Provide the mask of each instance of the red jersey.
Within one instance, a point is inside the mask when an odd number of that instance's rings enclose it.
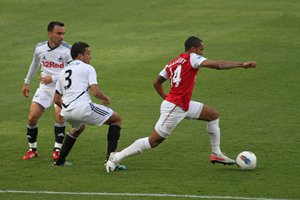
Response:
[[[195,82],[195,79],[199,69],[200,65],[206,58],[200,55],[193,53],[184,53],[167,64],[165,68],[160,72],[160,76],[162,76],[167,79],[170,79],[171,87],[169,92],[165,100],[173,103],[182,108],[183,110],[188,111],[189,107],[189,103],[191,99],[192,94]]]

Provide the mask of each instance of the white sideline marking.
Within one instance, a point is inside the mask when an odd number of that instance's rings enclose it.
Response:
[[[32,194],[43,194],[64,195],[78,195],[99,196],[130,196],[151,197],[165,197],[186,198],[207,199],[227,199],[248,200],[293,200],[291,199],[282,199],[266,198],[246,197],[223,196],[211,196],[201,195],[181,194],[165,194],[137,193],[107,193],[105,192],[101,193],[95,192],[65,192],[45,191],[32,191],[12,190],[0,190],[0,193],[11,193]]]

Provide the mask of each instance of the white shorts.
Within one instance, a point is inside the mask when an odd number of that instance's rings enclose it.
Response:
[[[53,99],[55,92],[55,88],[38,88],[32,100],[32,101],[37,103],[44,107],[44,109],[48,108],[52,105],[53,101]]]
[[[156,131],[161,137],[166,138],[170,135],[177,125],[181,121],[185,118],[188,119],[198,119],[202,110],[203,106],[203,104],[198,102],[192,101],[190,101],[189,109],[187,112],[185,111],[180,107],[172,103],[167,101],[163,101],[161,105],[160,112],[160,117],[155,126]]]
[[[88,124],[101,126],[105,122],[112,116],[113,112],[113,110],[105,106],[94,103],[89,103],[82,106],[75,108],[71,110],[66,110],[62,109],[61,114],[71,125],[73,129],[79,130],[80,126],[83,124]]]

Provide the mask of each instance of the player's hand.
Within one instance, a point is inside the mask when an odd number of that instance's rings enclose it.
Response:
[[[243,67],[247,69],[248,68],[255,68],[256,66],[256,62],[254,61],[251,61],[243,63]]]
[[[22,88],[22,92],[25,97],[28,97],[30,92],[29,87],[29,85],[28,84],[24,84]]]
[[[107,96],[106,95],[105,99],[102,99],[102,104],[106,106],[108,106],[111,102],[110,98]]]
[[[46,85],[52,83],[53,82],[52,77],[53,76],[47,75],[43,77],[38,78],[40,79],[39,80],[41,83]]]

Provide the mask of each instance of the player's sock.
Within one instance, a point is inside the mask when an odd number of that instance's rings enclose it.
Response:
[[[121,128],[117,125],[110,125],[109,128],[107,136],[107,150],[106,159],[107,161],[111,152],[115,152],[117,148],[119,139],[120,137],[120,132]]]
[[[54,128],[55,138],[54,151],[58,149],[59,150],[61,149],[62,145],[65,135],[65,130],[66,126],[65,122],[63,123],[57,123],[56,121]]]
[[[38,126],[37,124],[35,125],[27,125],[27,135],[29,146],[30,149],[34,151],[38,150],[37,149],[37,140],[38,130]]]
[[[126,157],[131,156],[136,154],[141,153],[146,150],[151,149],[151,145],[150,145],[148,137],[146,137],[137,140],[129,146],[120,152],[116,153],[115,156],[117,161],[119,162]]]
[[[76,141],[77,137],[73,135],[72,135],[68,132],[66,135],[65,139],[60,152],[60,155],[56,162],[58,164],[63,164],[65,161],[65,159],[68,155],[73,146]]]
[[[209,135],[211,146],[212,153],[218,154],[217,155],[222,153],[220,149],[220,132],[219,123],[219,119],[217,119],[212,121],[211,121],[207,123],[207,128]]]

